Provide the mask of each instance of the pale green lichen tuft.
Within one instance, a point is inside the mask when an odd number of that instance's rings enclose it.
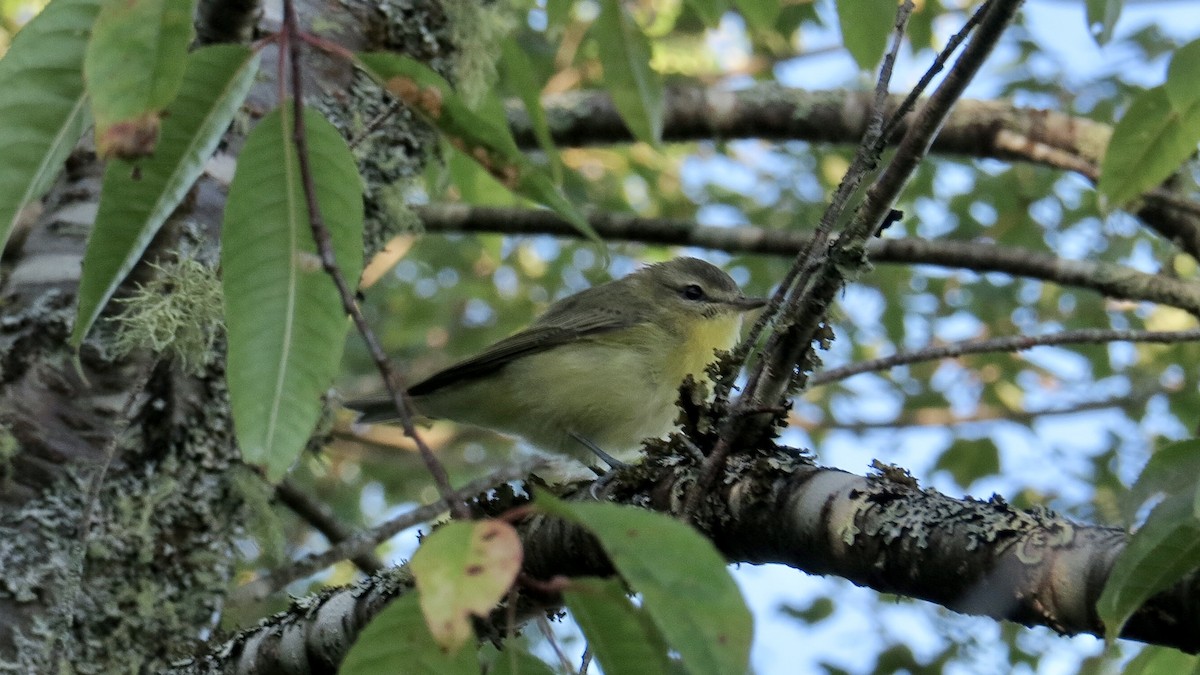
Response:
[[[111,319],[117,330],[111,345],[114,356],[121,358],[141,349],[147,349],[175,361],[185,373],[198,374],[211,362],[214,355],[214,347],[223,314],[221,286],[214,269],[194,259],[184,258],[153,266],[156,273],[151,281],[138,286],[132,294],[119,300],[126,310]]]
[[[475,107],[492,88],[497,79],[497,57],[501,42],[515,27],[517,10],[505,2],[480,3],[472,0],[447,0],[444,5],[451,33],[451,39],[458,50],[454,64],[454,84],[468,106]]]

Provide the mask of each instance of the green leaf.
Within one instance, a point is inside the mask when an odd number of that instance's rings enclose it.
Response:
[[[752,618],[721,556],[710,542],[688,525],[662,514],[633,507],[604,503],[564,503],[540,493],[535,502],[542,511],[583,525],[596,535],[618,571],[634,590],[642,595],[644,609],[691,672],[697,675],[743,673],[747,671],[752,630]]]
[[[135,163],[114,159],[106,169],[99,207],[84,259],[76,320],[70,342],[77,348],[118,286],[128,274],[163,224],[183,199],[203,169],[248,92],[258,68],[259,54],[241,46],[221,45],[202,48],[190,55],[179,95],[168,108],[158,149],[152,157]]]
[[[377,52],[357,55],[359,65],[391,93],[401,99],[416,113],[436,128],[457,148],[478,163],[509,190],[549,207],[573,225],[575,229],[597,243],[602,241],[578,209],[566,199],[549,175],[533,164],[520,152],[507,127],[474,113],[442,77],[420,62],[397,54]]]
[[[1177,111],[1172,105],[1164,87],[1160,86],[1141,93],[1133,102],[1114,130],[1101,166],[1101,174],[1097,187],[1100,193],[1107,197],[1110,207],[1119,208],[1172,175],[1195,150],[1200,137],[1200,103],[1194,104],[1184,112]]]
[[[1193,439],[1169,444],[1155,451],[1122,501],[1122,512],[1127,522],[1132,522],[1138,510],[1150,499],[1158,495],[1177,495],[1194,494],[1200,481],[1200,440]]]
[[[415,593],[410,592],[389,604],[363,629],[345,657],[338,671],[340,675],[479,675],[479,668],[473,650],[459,650],[453,654],[445,653],[433,638],[426,624]]]
[[[1144,648],[1120,670],[1122,675],[1182,675],[1186,673],[1195,673],[1200,665],[1200,660],[1196,656],[1183,653],[1176,649],[1150,645]]]
[[[646,611],[634,605],[627,597],[623,586],[619,581],[591,578],[573,579],[563,595],[565,603],[583,632],[593,653],[607,675],[639,675],[643,673],[670,673],[671,665],[666,642]]]
[[[837,5],[838,17],[844,45],[850,53],[861,70],[872,71],[880,62],[887,47],[889,38],[893,31],[898,3],[894,0],[838,0]]]
[[[456,651],[474,636],[470,617],[486,617],[512,585],[521,567],[523,551],[519,536],[511,525],[498,519],[466,522],[452,522],[444,525],[424,539],[409,563],[420,595],[420,604],[435,640],[444,648],[452,652]]]
[[[0,153],[0,249],[8,239],[23,209],[41,197],[50,186],[85,129],[88,117],[81,70],[89,31],[100,6],[99,0],[54,0],[16,35],[0,63]]]
[[[1113,31],[1123,8],[1124,0],[1086,0],[1086,17],[1088,30],[1098,45],[1102,46],[1108,43],[1111,39]]]
[[[1175,111],[1184,114],[1195,106],[1200,97],[1200,38],[1177,49],[1172,57],[1164,85],[1169,100]]]
[[[546,115],[539,96],[542,88],[533,78],[534,69],[528,58],[516,40],[505,40],[501,42],[502,54],[500,64],[500,75],[509,93],[520,98],[529,117],[534,134],[540,148],[548,158],[555,181],[561,183],[562,165],[561,159],[552,137]]]
[[[96,143],[98,154],[103,158],[114,157],[136,158],[152,153],[158,138],[161,111],[173,100],[182,82],[188,45],[192,41],[195,0],[105,0],[93,27],[84,62],[84,74],[96,124]]]
[[[300,178],[297,155],[292,142],[290,103],[286,104],[263,118],[247,137],[229,192],[222,231],[221,262],[228,337],[227,378],[237,438],[246,462],[266,466],[272,482],[281,477],[303,449],[321,413],[321,399],[336,373],[348,325],[338,293],[317,258]],[[352,155],[337,130],[318,113],[306,109],[305,122],[317,203],[332,237],[337,263],[349,284],[356,285],[362,268],[362,187]]]
[[[999,474],[1000,466],[999,451],[991,439],[987,437],[973,440],[963,439],[957,441],[940,456],[935,466],[935,470],[946,470],[951,474],[958,485],[967,487],[980,477]]]
[[[600,45],[599,57],[604,73],[604,85],[611,96],[616,109],[637,139],[655,145],[661,141],[664,110],[663,84],[660,75],[651,68],[651,48],[647,38],[618,0],[602,0],[599,15],[593,27],[595,38]]]
[[[759,31],[769,31],[773,30],[781,9],[779,0],[734,0],[735,5],[749,27]]]
[[[718,26],[723,15],[728,8],[727,4],[722,0],[687,0],[687,3],[700,19],[706,27],[713,28]]]
[[[1097,605],[1098,614],[1106,627],[1106,634],[1109,639],[1115,638],[1128,620],[1146,601],[1200,566],[1200,523],[1193,514],[1193,500],[1191,495],[1169,497],[1154,509],[1143,526],[1131,536],[1125,548],[1117,558]]]
[[[511,646],[506,641],[504,650],[498,653],[490,669],[486,671],[488,675],[555,675],[556,671],[544,662],[527,652],[518,650]]]

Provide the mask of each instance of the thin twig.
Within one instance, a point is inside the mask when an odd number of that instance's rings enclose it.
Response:
[[[323,534],[332,547],[355,536],[356,531],[342,523],[325,503],[315,498],[286,476],[275,488],[275,497],[304,520]],[[350,557],[351,561],[365,574],[370,575],[384,568],[384,562],[371,551],[365,551]]]
[[[937,74],[943,69],[949,58],[958,48],[978,23],[986,8],[986,4],[979,8],[947,43],[917,83],[895,110],[892,115],[879,138],[879,142],[886,144],[892,136],[903,119],[913,108],[916,102]]]
[[[979,412],[970,416],[947,415],[943,417],[934,417],[929,409],[907,410],[901,418],[885,422],[857,422],[841,423],[833,421],[822,421],[819,426],[820,432],[841,431],[860,433],[871,431],[911,428],[948,427],[955,426],[1023,423],[1028,424],[1046,417],[1062,416],[1115,408],[1125,408],[1144,404],[1152,395],[1142,393],[1082,402],[1068,406],[1020,411],[998,410],[993,407],[986,407]],[[815,426],[793,420],[791,427],[814,430]],[[944,412],[940,407],[936,412]]]
[[[233,601],[258,601],[297,580],[307,577],[338,562],[370,552],[382,542],[387,540],[404,530],[432,519],[445,512],[447,502],[444,497],[435,502],[415,508],[368,530],[356,534],[319,553],[315,553],[293,562],[237,589],[233,595]],[[461,503],[497,485],[524,477],[537,468],[536,464],[525,463],[504,468],[466,484],[451,494],[453,503]]]
[[[863,361],[827,370],[813,376],[808,381],[812,387],[840,381],[862,373],[884,371],[894,367],[916,363],[957,357],[970,354],[1019,352],[1041,346],[1052,346],[1074,344],[1105,344],[1115,342],[1159,343],[1163,344],[1200,341],[1200,329],[1172,331],[1113,330],[1103,329],[1082,329],[1036,336],[1010,336],[988,339],[963,341],[945,345],[901,352],[885,357]]]
[[[787,274],[748,336],[734,351],[735,359],[744,360],[749,350],[759,343],[761,332],[773,323],[778,326],[797,317],[795,309],[809,304],[806,299],[812,291],[812,271],[825,266],[827,242],[863,179],[877,166],[883,148],[878,142],[882,129],[893,65],[903,41],[904,31],[914,6],[912,0],[905,0],[897,7],[893,40],[881,66],[866,130],[850,165],[807,246],[798,254]],[[691,516],[725,464],[733,445],[731,439],[740,434],[748,409],[760,409],[770,403],[759,396],[759,382],[771,365],[770,356],[761,357],[748,375],[747,383],[722,426],[716,443],[699,468],[696,482],[688,492],[682,512],[687,518]],[[779,350],[778,341],[790,330],[777,328],[767,339],[759,354],[769,355]],[[815,324],[821,321],[821,317],[802,318],[801,321],[810,320]]]
[[[284,19],[285,29],[282,33],[291,69],[290,78],[293,106],[293,137],[309,220],[323,268],[334,281],[346,312],[351,316],[359,332],[362,336],[392,398],[405,434],[413,440],[442,497],[448,501],[454,492],[445,469],[432,451],[418,433],[413,423],[413,414],[400,373],[394,368],[359,308],[353,292],[337,264],[331,236],[318,207],[307,145],[304,117],[303,88],[300,58],[300,45],[303,40],[298,27],[293,0],[284,0]],[[467,518],[469,514],[465,504],[447,501],[447,505],[455,517]]]

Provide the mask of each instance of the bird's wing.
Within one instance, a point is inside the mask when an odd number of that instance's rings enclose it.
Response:
[[[597,311],[593,310],[582,316],[569,317],[560,312],[548,313],[527,329],[497,342],[478,354],[451,366],[410,387],[409,394],[416,396],[427,394],[446,386],[492,373],[516,359],[599,334],[628,327],[634,325],[630,313],[622,311]]]

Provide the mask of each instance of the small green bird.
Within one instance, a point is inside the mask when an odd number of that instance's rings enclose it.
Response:
[[[590,455],[585,441],[614,454],[636,449],[645,438],[662,437],[674,428],[678,389],[687,374],[703,380],[706,366],[715,360],[714,351],[731,349],[739,339],[743,312],[764,306],[765,299],[746,297],[731,276],[707,262],[693,258],[679,258],[648,266],[628,276],[583,291],[555,302],[529,327],[488,347],[482,353],[453,365],[410,387],[408,392],[420,414],[474,425],[522,437],[538,449],[586,460]],[[349,403],[349,407],[363,412],[359,422],[393,421],[396,417],[391,399],[373,398]]]

